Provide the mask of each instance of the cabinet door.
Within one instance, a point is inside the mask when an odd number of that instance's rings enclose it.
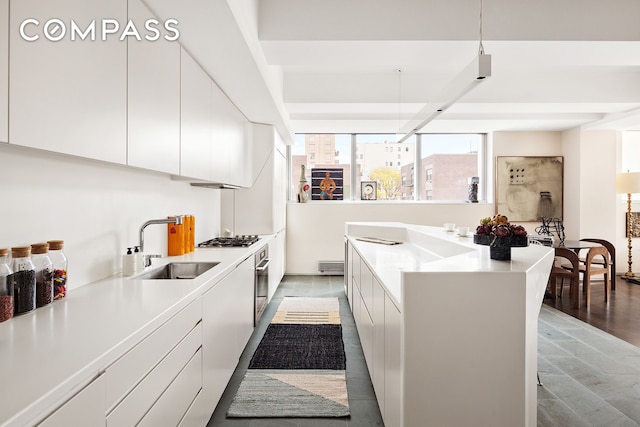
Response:
[[[277,233],[275,238],[269,243],[269,257],[271,261],[269,265],[269,281],[268,300],[270,301],[284,275],[285,267],[285,243],[286,239],[285,234],[285,230],[282,230]]]
[[[209,411],[208,416],[212,413],[238,363],[241,354],[253,330],[253,256],[242,263],[232,272],[202,296],[203,324],[203,383],[202,398],[197,401],[201,411]]]
[[[385,352],[384,359],[385,373],[384,394],[385,398],[384,405],[384,424],[388,427],[400,427],[402,423],[402,363],[401,336],[402,332],[401,319],[401,314],[386,294],[384,303],[385,311],[384,315],[385,319],[384,340]]]
[[[8,63],[9,55],[9,0],[0,0],[0,142],[8,142],[8,106],[9,102],[8,95],[8,75],[9,67]]]
[[[172,42],[161,38],[153,42],[128,37],[128,125],[127,164],[129,165],[178,175],[180,171],[180,47],[177,41]],[[129,18],[135,22],[144,22],[154,15],[140,0],[129,0]]]
[[[100,376],[92,382],[42,422],[39,427],[66,427],[75,425],[80,426],[105,426],[105,385],[104,376]]]
[[[385,397],[385,290],[374,276],[373,281],[373,307],[372,311],[373,329],[373,374],[372,381],[381,412],[384,419],[385,409],[384,405]]]
[[[232,125],[230,117],[231,111],[231,107],[230,102],[226,96],[213,81],[210,86],[211,102],[212,161],[212,180],[221,183],[231,183],[231,151],[235,143]]]
[[[88,2],[73,0],[22,0],[11,2],[10,15],[10,54],[9,143],[122,164],[126,164],[127,102],[127,42],[119,40],[119,34],[106,34],[106,41],[102,40],[102,19],[111,19],[120,23],[127,23],[127,0]],[[94,38],[89,33],[84,40],[77,36],[76,40],[71,40],[71,23],[72,19],[83,31],[95,20],[96,24]],[[50,24],[48,34],[65,35],[61,40],[55,42],[46,37],[43,29],[53,16],[65,25]],[[34,41],[27,41],[21,37],[20,26],[27,19],[37,19],[40,25],[30,24],[23,28],[27,37],[39,37]]]
[[[217,85],[213,83],[213,127],[214,151],[221,160],[225,159],[226,164],[220,165],[220,172],[225,175],[219,179],[224,182],[244,187],[250,185],[249,179],[252,171],[252,159],[248,140],[245,133],[245,118],[242,114],[220,89]]]
[[[197,63],[185,50],[181,48],[181,116],[180,175],[182,176],[210,181],[213,176],[212,150],[211,79]]]

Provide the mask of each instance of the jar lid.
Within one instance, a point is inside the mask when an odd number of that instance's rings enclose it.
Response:
[[[62,250],[64,245],[64,240],[50,240],[46,242],[49,244],[49,249],[52,250]]]
[[[49,248],[49,244],[47,243],[37,243],[31,245],[31,250],[32,254],[39,254],[48,253]]]
[[[7,256],[9,252],[10,251],[6,248],[0,248],[0,257],[5,256]]]
[[[24,247],[12,247],[11,250],[12,254],[12,258],[20,258],[29,257],[31,254],[31,246],[26,246]]]

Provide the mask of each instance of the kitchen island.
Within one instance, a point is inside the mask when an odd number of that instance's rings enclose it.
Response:
[[[553,249],[538,245],[512,249],[512,261],[491,261],[488,247],[473,244],[471,236],[461,237],[442,228],[395,223],[347,223],[345,230],[345,286],[383,418],[387,427],[428,425],[441,426],[536,426],[537,406],[537,320],[554,256]],[[400,242],[394,246],[359,240],[364,237],[377,238]]]

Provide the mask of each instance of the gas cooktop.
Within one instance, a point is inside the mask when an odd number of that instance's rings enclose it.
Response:
[[[199,243],[197,247],[204,248],[229,247],[247,247],[258,241],[260,239],[258,235],[238,235],[234,237],[219,237],[215,238]]]

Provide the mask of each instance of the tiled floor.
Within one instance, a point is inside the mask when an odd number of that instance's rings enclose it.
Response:
[[[241,358],[238,367],[208,425],[212,427],[290,427],[379,426],[383,425],[354,324],[343,289],[343,278],[339,276],[286,276],[264,314]],[[347,360],[347,383],[352,417],[346,419],[226,419],[226,412],[248,365],[250,359],[283,296],[336,296],[340,299],[344,341]],[[538,387],[538,427],[600,426],[640,426],[640,348],[618,339],[568,315],[546,306],[542,307],[539,324],[539,372],[543,387]]]
[[[366,427],[384,426],[383,424],[361,348],[354,322],[344,292],[344,281],[342,276],[285,276],[274,296],[265,311],[241,358],[238,366],[207,427]],[[226,418],[226,412],[245,372],[250,360],[279,304],[284,296],[339,297],[341,318],[347,363],[346,377],[351,418],[325,419],[236,419]]]

